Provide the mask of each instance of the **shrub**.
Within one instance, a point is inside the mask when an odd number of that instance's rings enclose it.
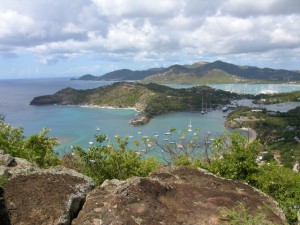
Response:
[[[200,158],[192,159],[194,160],[190,159],[187,155],[180,155],[178,156],[174,159],[173,164],[177,166],[185,166],[195,168],[201,167],[202,165],[202,160]]]
[[[274,223],[267,220],[266,219],[264,214],[259,214],[255,216],[251,215],[249,211],[244,204],[240,203],[237,206],[231,209],[226,208],[222,208],[220,212],[220,218],[222,221],[226,221],[226,224],[231,225],[270,225],[274,224]]]
[[[115,137],[116,147],[112,142],[107,145],[102,145],[106,138],[104,135],[96,135],[97,145],[91,146],[88,150],[84,150],[78,146],[73,147],[74,151],[73,157],[80,165],[81,171],[88,176],[92,177],[99,186],[104,180],[109,179],[118,179],[123,180],[133,176],[147,176],[151,172],[155,170],[158,166],[158,162],[152,158],[144,159],[137,155],[135,151],[131,149],[127,150],[128,142],[128,138],[122,139],[119,137]]]
[[[218,175],[226,178],[243,180],[248,182],[252,175],[257,172],[258,166],[256,160],[260,146],[258,142],[248,143],[247,138],[238,133],[231,133],[233,134],[228,134],[228,138],[217,138],[214,143],[217,148],[211,163],[207,165],[207,169],[212,172]]]
[[[271,196],[279,203],[280,208],[282,208],[286,216],[286,217],[290,224],[296,224],[297,218],[297,212],[300,208],[300,174],[295,172],[289,169],[272,163],[268,165],[263,165],[260,169],[255,175],[252,180],[252,184],[258,188],[262,191]]]

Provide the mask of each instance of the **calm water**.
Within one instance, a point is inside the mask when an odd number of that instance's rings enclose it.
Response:
[[[213,88],[237,93],[252,94],[262,94],[287,92],[296,91],[300,90],[300,85],[298,84],[206,84],[209,86]],[[169,86],[174,88],[178,88],[182,87],[187,88],[194,86],[195,85],[183,85],[171,84],[167,86]]]
[[[183,113],[172,113],[158,116],[151,120],[148,125],[137,127],[133,127],[128,124],[128,121],[133,118],[136,112],[132,110],[86,108],[74,106],[30,106],[29,103],[35,96],[48,94],[52,94],[61,89],[67,87],[72,87],[78,89],[94,88],[112,83],[113,82],[75,81],[70,81],[69,78],[49,78],[45,79],[0,80],[0,113],[6,114],[6,121],[14,126],[23,126],[25,135],[31,135],[39,132],[45,127],[51,129],[51,136],[58,137],[62,144],[56,150],[61,153],[70,151],[71,145],[78,145],[87,148],[90,141],[93,141],[94,135],[97,133],[105,134],[112,138],[116,135],[126,136],[127,135],[134,136],[134,139],[138,139],[144,136],[152,136],[156,132],[163,138],[166,131],[173,127],[179,130],[187,129],[191,118],[193,128],[200,128],[202,133],[210,132],[215,135],[222,133],[225,129],[223,124],[225,120],[223,112],[217,110],[206,114],[182,112]],[[285,91],[300,90],[300,86],[282,85],[271,86],[276,91],[282,92]],[[215,88],[227,89],[227,86],[218,85],[214,85]],[[233,87],[245,90],[237,85],[232,85],[230,89],[233,92]],[[253,93],[260,87],[252,85]],[[99,125],[100,131],[95,130]],[[293,103],[291,107],[295,107]]]

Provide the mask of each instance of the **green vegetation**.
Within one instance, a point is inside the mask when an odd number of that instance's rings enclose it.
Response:
[[[232,225],[274,225],[274,223],[267,220],[266,219],[264,214],[260,213],[256,216],[251,215],[249,211],[244,204],[240,203],[237,206],[231,209],[225,208],[221,209],[220,214],[220,216],[221,220],[225,222],[225,224]]]
[[[246,137],[242,136],[238,133],[232,133],[227,135],[229,136],[216,138],[214,142],[216,147],[214,154],[214,158],[208,166],[208,169],[215,174],[226,178],[242,180],[248,182],[250,181],[251,175],[257,172],[258,168],[256,161],[260,146],[260,144],[256,141],[249,144]]]
[[[190,140],[184,139],[186,131],[183,131],[180,145],[175,146],[171,143],[166,145],[162,145],[157,141],[153,140],[149,140],[163,151],[165,162],[175,165],[181,165],[193,167],[201,167],[223,177],[240,180],[246,182],[271,196],[278,202],[280,207],[284,212],[289,223],[296,224],[297,218],[297,212],[300,207],[300,174],[295,172],[290,169],[277,165],[275,160],[269,164],[259,166],[255,161],[260,150],[269,147],[261,144],[257,141],[251,142],[245,137],[237,133],[229,134],[218,137],[211,142],[209,135],[205,136],[202,141],[197,134]],[[157,169],[160,164],[153,158],[144,158],[135,151],[128,148],[128,138],[123,139],[117,136],[114,142],[105,143],[106,137],[103,135],[96,136],[97,144],[92,146],[88,150],[83,149],[78,146],[74,148],[72,153],[65,154],[60,160],[54,152],[53,148],[56,143],[55,139],[47,137],[48,130],[43,130],[40,134],[32,136],[26,139],[21,128],[15,128],[3,122],[5,117],[1,116],[0,127],[0,148],[13,156],[22,157],[36,163],[42,167],[48,167],[59,164],[74,169],[87,175],[94,179],[99,186],[106,179],[118,179],[122,180],[134,176],[146,176],[151,172]],[[252,218],[246,208],[242,206],[238,206],[232,210],[222,210],[221,217],[229,224],[268,224],[266,220],[260,214]],[[143,138],[140,143],[136,142],[136,146],[142,147],[149,142]],[[177,133],[175,129],[170,129],[170,135]],[[8,181],[5,179],[0,179],[0,185]],[[291,115],[297,112],[292,111]],[[207,154],[211,151],[214,154]]]
[[[279,207],[283,210],[288,221],[292,224],[296,224],[297,218],[297,212],[300,208],[300,174],[289,169],[285,168],[273,163],[264,165],[259,169],[257,173],[253,174],[251,184],[267,194],[271,196],[279,203]]]
[[[254,102],[256,103],[271,104],[285,102],[299,102],[300,100],[300,91],[293,91],[295,92],[281,93],[273,94],[269,95],[265,94],[262,94],[255,96],[255,100]]]
[[[287,112],[282,113],[278,112],[268,112],[264,110],[257,112],[258,111],[253,111],[249,108],[241,108],[229,114],[226,122],[227,126],[234,128],[249,127],[253,128],[257,132],[259,141],[265,146],[261,150],[272,152],[273,155],[279,153],[280,157],[280,162],[284,167],[292,168],[295,163],[300,161],[300,146],[299,142],[300,134],[300,106],[294,109]]]
[[[0,119],[0,149],[4,151],[4,153],[9,154],[15,157],[19,157],[24,158],[31,162],[35,163],[41,167],[50,167],[59,164],[59,159],[57,153],[52,148],[57,145],[56,139],[52,138],[46,136],[49,130],[45,129],[40,132],[40,134],[34,135],[27,139],[24,137],[22,128],[16,128],[4,122],[4,116],[2,115]]]
[[[117,136],[115,139],[117,146],[112,143],[106,145],[102,145],[106,138],[105,134],[96,136],[97,145],[91,147],[87,150],[83,149],[78,146],[74,147],[73,154],[69,154],[65,155],[62,159],[62,164],[67,167],[77,170],[80,172],[89,176],[100,186],[106,179],[115,179],[124,180],[133,176],[140,176],[145,177],[151,172],[157,169],[159,164],[154,158],[150,158],[144,159],[138,155],[137,155],[135,151],[127,148],[128,146],[128,137],[123,140]]]
[[[8,182],[8,178],[2,177],[0,177],[0,186],[2,186]]]
[[[188,70],[186,69],[182,71],[177,71],[173,69],[168,70],[162,74],[161,73],[147,77],[140,82],[144,83],[148,83],[169,84],[215,84],[238,83],[249,83],[252,81],[247,79],[243,78],[230,74],[218,69],[214,69],[201,72],[200,74],[195,71],[195,68],[193,68]]]
[[[273,163],[260,166],[256,163],[256,159],[260,150],[266,147],[257,141],[251,142],[244,136],[242,136],[238,133],[231,133],[215,139],[208,149],[214,153],[210,156],[208,161],[205,157],[200,160],[196,157],[191,157],[194,152],[191,148],[187,151],[176,156],[173,162],[174,164],[195,167],[199,166],[206,169],[215,174],[227,178],[241,180],[255,187],[274,198],[278,202],[280,207],[284,212],[287,219],[290,224],[297,224],[297,212],[300,208],[300,174],[291,170],[291,169],[280,166],[274,160]],[[245,221],[245,223],[236,223],[239,224],[245,224],[249,220],[249,225],[252,222],[245,212],[236,209],[237,212],[235,212],[229,213],[229,221]],[[170,154],[176,153],[174,149]],[[258,221],[263,218],[257,217]],[[199,157],[201,152],[197,152]],[[238,218],[237,213],[241,213]],[[234,222],[230,224],[235,224]]]

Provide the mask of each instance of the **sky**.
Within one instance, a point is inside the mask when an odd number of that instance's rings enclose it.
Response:
[[[125,68],[135,70],[141,70],[158,67],[167,67],[174,64],[190,64],[200,61],[212,62],[218,60],[241,65],[300,70],[300,0],[158,0],[8,0],[0,0],[0,79],[20,78],[63,77],[76,77],[86,74],[91,74],[99,76],[111,71]]]

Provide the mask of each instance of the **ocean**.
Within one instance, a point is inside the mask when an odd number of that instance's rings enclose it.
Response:
[[[29,103],[35,96],[52,94],[63,88],[70,87],[78,89],[88,89],[110,84],[113,82],[93,81],[71,81],[70,78],[45,78],[41,79],[22,79],[0,80],[0,114],[4,114],[6,117],[5,121],[16,127],[23,127],[25,136],[27,136],[39,133],[44,128],[49,128],[51,131],[49,136],[58,138],[60,145],[54,149],[61,154],[71,151],[71,147],[75,145],[79,145],[84,148],[88,148],[89,142],[93,142],[95,134],[105,134],[112,140],[116,134],[122,137],[131,136],[135,140],[139,140],[145,136],[152,136],[155,134],[159,134],[161,138],[165,138],[165,134],[170,128],[174,128],[178,131],[187,129],[191,120],[193,128],[200,128],[200,134],[203,135],[210,133],[212,137],[222,134],[226,129],[224,125],[226,113],[219,110],[212,111],[205,114],[184,112],[169,113],[155,117],[147,124],[143,126],[135,127],[129,125],[128,121],[132,119],[137,112],[129,109],[110,109],[90,108],[75,106],[30,106]],[[256,93],[267,90],[271,92],[284,92],[300,90],[300,85],[241,85],[235,84],[233,85],[211,85],[212,87],[237,92]],[[277,109],[287,110],[296,106],[294,103],[290,104],[277,105]],[[188,86],[176,85],[177,88]],[[252,104],[246,101],[245,104]]]

